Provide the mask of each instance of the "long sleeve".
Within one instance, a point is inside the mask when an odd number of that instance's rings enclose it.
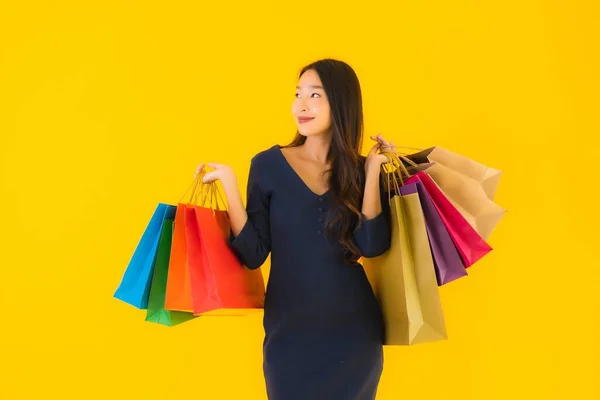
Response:
[[[242,229],[236,237],[230,229],[229,243],[234,252],[245,266],[251,269],[259,268],[265,261],[271,250],[270,220],[269,215],[269,198],[262,189],[260,183],[260,171],[254,162],[251,162],[247,187],[246,210],[248,215],[248,219]]]
[[[378,215],[370,219],[366,219],[366,217],[362,212],[354,233],[354,240],[363,257],[372,258],[380,255],[386,252],[389,248],[391,244],[391,220],[389,199],[388,194],[383,185],[383,181],[380,177],[379,187],[380,185],[380,194],[382,210]]]

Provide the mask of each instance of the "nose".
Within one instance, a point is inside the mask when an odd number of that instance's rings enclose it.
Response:
[[[306,103],[306,100],[302,99],[298,99],[298,108],[300,111],[301,112],[306,112],[308,109],[308,107]]]

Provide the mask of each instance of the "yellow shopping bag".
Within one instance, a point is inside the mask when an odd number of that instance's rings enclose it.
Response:
[[[432,256],[429,244],[423,212],[417,192],[405,195],[400,195],[399,185],[403,184],[396,173],[385,172],[391,182],[387,187],[391,216],[391,245],[389,250],[382,255],[372,258],[363,258],[362,263],[372,288],[382,307],[385,326],[385,345],[410,345],[447,339],[445,323]]]

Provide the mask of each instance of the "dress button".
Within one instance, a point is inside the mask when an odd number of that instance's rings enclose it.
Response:
[[[318,230],[317,232],[320,236],[322,234],[322,230]]]
[[[319,217],[318,220],[318,222],[323,222],[324,221],[323,217]]]
[[[325,210],[321,207],[319,207],[318,210],[319,212],[323,212]]]
[[[320,203],[323,202],[323,198],[321,197],[319,197],[318,200]]]

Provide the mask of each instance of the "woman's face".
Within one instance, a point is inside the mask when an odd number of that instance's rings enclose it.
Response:
[[[299,133],[305,136],[315,136],[329,133],[331,125],[331,116],[329,103],[318,74],[313,70],[308,70],[299,79],[292,108],[292,112],[298,127]]]

